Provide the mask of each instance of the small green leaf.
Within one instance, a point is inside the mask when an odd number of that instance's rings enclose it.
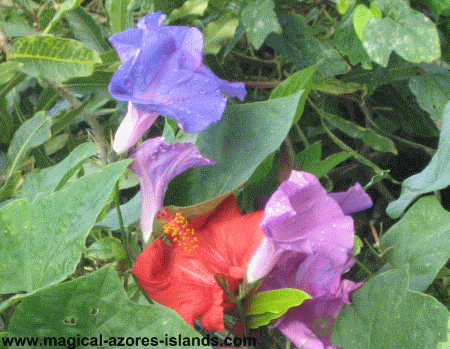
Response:
[[[390,1],[392,0],[374,0],[374,4],[381,10],[385,17],[381,18],[374,17],[370,19],[363,31],[363,45],[372,60],[385,67],[387,66],[390,54],[394,51],[400,56],[411,63],[431,62],[441,57],[441,53],[438,32],[436,26],[431,20],[421,13],[410,8],[408,1],[404,0]]]
[[[337,29],[335,37],[335,43],[340,52],[348,56],[350,63],[354,66],[361,62],[364,69],[372,69],[372,63],[370,58],[366,52],[364,48],[355,31],[353,24],[353,11],[347,11],[342,18],[340,23]]]
[[[285,314],[287,311],[286,309],[285,311],[277,313],[265,313],[261,314],[251,315],[248,321],[248,324],[249,328],[253,328],[254,329],[262,326],[267,325],[273,320],[278,318]]]
[[[410,264],[410,289],[413,291],[424,292],[432,282],[441,268],[442,268],[450,257],[450,213],[443,209],[435,196],[426,196],[418,200],[406,213],[401,220],[389,229],[383,236],[381,240],[382,246],[385,248],[396,246],[389,251],[386,257],[386,261],[395,267],[400,268],[406,264]]]
[[[13,78],[23,65],[23,64],[19,62],[9,61],[8,62],[4,62],[0,64],[0,84],[4,84],[8,82]]]
[[[317,76],[312,80],[312,89],[334,95],[349,94],[359,91],[363,91],[365,90],[364,86],[358,83],[350,82],[345,82],[334,77],[324,78]]]
[[[9,23],[0,21],[0,25],[3,29],[6,35],[12,37],[32,36],[36,34],[36,32],[33,28],[28,26],[28,25]]]
[[[121,241],[113,237],[107,237],[97,241],[88,247],[85,253],[85,258],[96,259],[110,259],[114,258],[118,261],[122,260],[127,258],[127,255],[121,242]]]
[[[57,165],[41,170],[36,170],[27,175],[24,181],[22,191],[20,196],[27,199],[30,203],[34,201],[38,194],[42,193],[48,195],[62,188],[70,177],[80,168],[83,161],[98,153],[98,149],[91,143],[87,142],[82,144],[77,147],[63,160]]]
[[[98,53],[89,49],[76,40],[46,36],[24,37],[14,41],[8,55],[8,60],[20,62],[24,64],[21,70],[27,74],[36,75],[46,78],[50,78],[63,81],[73,77],[82,76],[87,76],[93,74],[95,63],[102,63]]]
[[[363,31],[368,22],[372,18],[377,17],[382,18],[382,13],[378,9],[373,11],[364,5],[360,4],[356,6],[353,15],[353,25],[356,33],[361,42],[363,39]],[[372,2],[370,7],[374,6]]]
[[[100,27],[90,14],[88,14],[83,8],[79,7],[71,11],[65,15],[70,27],[73,29],[74,36],[83,43],[87,47],[100,53],[102,53],[110,49],[110,46],[104,38]]]
[[[439,343],[447,340],[447,325],[449,317],[449,313],[445,306],[429,295],[411,291],[407,288],[410,282],[408,269],[406,265],[400,269],[394,269],[380,274],[370,279],[360,288],[352,293],[352,305],[345,304],[333,326],[332,345],[339,347],[355,349],[435,349]]]
[[[409,81],[408,85],[411,91],[416,97],[419,104],[422,109],[429,113],[434,120],[441,121],[445,106],[450,100],[450,74],[446,72],[442,74],[429,73],[418,76],[412,77]]]
[[[239,22],[238,18],[231,13],[224,13],[216,20],[208,23],[203,31],[204,39],[204,50],[203,48],[205,54],[216,54],[221,50],[222,44],[235,36],[234,35],[238,26]]]
[[[297,123],[302,116],[307,97],[311,89],[311,85],[313,80],[314,74],[316,73],[318,65],[316,65],[303,69],[297,72],[286,79],[271,92],[270,99],[288,96],[298,92],[304,90],[298,104],[295,117],[292,124]]]
[[[9,198],[14,196],[16,195],[19,188],[23,181],[22,175],[20,170],[15,172],[14,172],[8,176],[5,182],[0,190],[0,202],[2,202]]]
[[[327,77],[333,76],[347,72],[348,68],[347,64],[338,52],[329,44],[318,40],[310,34],[310,29],[305,19],[299,15],[293,13],[281,12],[278,15],[278,19],[283,29],[282,34],[271,33],[266,40],[267,44],[283,55],[287,59],[296,65],[299,69],[303,69],[319,63],[318,71],[322,76]]]
[[[243,25],[252,44],[256,49],[260,48],[269,34],[273,32],[281,34],[282,30],[274,10],[275,3],[271,0],[254,0],[243,7],[241,11],[240,17]]]
[[[195,15],[202,16],[206,9],[208,5],[208,0],[186,0],[180,8],[173,10],[168,18],[170,22],[177,20],[177,19],[192,15]]]
[[[450,8],[450,0],[421,0],[419,1],[423,3],[429,8],[430,8],[436,18],[436,19],[446,10]]]
[[[339,13],[343,15],[344,14],[346,13],[349,8],[355,1],[356,0],[339,0],[336,5],[336,7]]]
[[[446,278],[450,276],[450,269],[444,266],[445,267],[442,267],[436,276],[437,279]]]
[[[311,296],[302,290],[289,288],[280,289],[260,292],[251,298],[246,313],[248,315],[252,315],[268,313],[281,313],[295,306],[302,304],[304,300],[313,298]]]
[[[105,5],[108,15],[110,28],[113,34],[121,32],[131,27],[133,23],[128,8],[129,0],[107,0]]]
[[[57,11],[50,22],[47,26],[43,33],[44,34],[48,34],[55,24],[59,22],[68,12],[78,7],[82,2],[82,0],[66,0],[61,4],[59,4],[59,7]]]
[[[395,201],[389,204],[386,211],[391,218],[398,218],[411,202],[424,193],[435,191],[448,187],[450,184],[450,101],[446,106],[444,110],[442,127],[437,151],[426,168],[421,172],[410,177],[403,181],[401,193],[400,197]]]
[[[378,134],[372,129],[364,128],[350,121],[335,115],[327,113],[322,110],[321,115],[328,122],[332,125],[348,135],[353,138],[360,139],[365,143],[374,149],[383,152],[388,152],[392,153],[396,155],[397,151],[394,143],[391,139],[382,136]]]
[[[15,175],[14,181],[8,183],[8,180],[16,171],[29,151],[47,141],[51,136],[50,130],[51,122],[51,118],[46,116],[44,112],[37,112],[35,116],[23,123],[15,133],[8,149],[8,156],[9,160],[8,171],[6,175],[7,181],[0,191],[0,201],[6,199],[11,193],[11,189],[17,186],[12,184],[17,182],[20,176]]]
[[[304,150],[296,156],[298,168],[303,171],[311,173],[315,175],[319,179],[329,172],[330,170],[334,168],[339,164],[347,159],[352,156],[352,152],[345,152],[345,151],[333,154],[321,161],[321,156],[322,150],[321,145],[321,141],[319,141]]]

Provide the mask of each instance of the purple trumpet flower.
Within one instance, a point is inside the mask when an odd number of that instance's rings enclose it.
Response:
[[[131,170],[136,173],[139,178],[141,187],[142,206],[141,211],[141,229],[145,243],[149,240],[152,232],[154,219],[157,213],[163,206],[164,196],[167,190],[169,182],[175,177],[188,169],[192,167],[216,164],[214,160],[201,155],[197,147],[192,143],[180,143],[170,144],[165,142],[163,137],[155,137],[144,142],[129,154],[128,158],[134,158],[135,160],[130,166]]]
[[[128,111],[116,133],[113,145],[114,150],[119,153],[124,152],[136,143],[149,128],[160,114],[177,120],[180,127],[187,132],[194,133],[204,130],[211,124],[220,120],[225,109],[226,99],[222,93],[232,97],[236,96],[243,100],[246,94],[244,83],[230,83],[219,78],[202,63],[203,55],[203,34],[196,28],[173,26],[163,26],[166,15],[158,12],[144,17],[138,22],[137,27],[114,35],[109,39],[118,53],[122,64],[112,78],[109,87],[112,96],[117,99],[128,102]]]
[[[314,298],[305,300],[300,306],[292,308],[275,322],[271,327],[276,327],[300,349],[333,349],[338,348],[331,345],[331,335],[333,325],[344,303],[350,304],[350,293],[362,285],[349,280],[341,280],[341,275],[355,263],[350,254],[348,257],[347,262],[339,266],[333,266],[326,258],[319,254],[309,255],[305,253],[285,251],[279,259],[276,265],[270,273],[264,280],[259,291],[264,291],[282,288],[294,288],[301,289],[309,294]]]
[[[342,193],[328,194],[316,177],[308,173],[294,170],[287,181],[283,182],[267,203],[264,217],[260,225],[265,234],[263,241],[250,262],[247,273],[247,281],[253,282],[266,276],[273,268],[282,254],[287,251],[304,253],[308,255],[319,254],[327,258],[331,266],[336,267],[347,263],[349,254],[353,247],[354,241],[354,232],[353,219],[346,214],[366,209],[372,205],[370,197],[364,192],[359,184],[352,187],[346,192]]]

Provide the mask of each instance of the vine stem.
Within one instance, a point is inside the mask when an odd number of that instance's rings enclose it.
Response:
[[[115,203],[118,217],[120,227],[122,235],[127,241],[127,245],[128,243],[128,238],[123,221],[123,217],[122,216],[120,207],[119,190],[119,181],[117,181],[115,185],[114,196]]]

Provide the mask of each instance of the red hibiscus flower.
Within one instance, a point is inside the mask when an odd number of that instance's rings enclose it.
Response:
[[[235,197],[231,195],[209,214],[201,217],[192,219],[189,223],[178,213],[173,218],[167,210],[159,214],[158,218],[168,219],[164,229],[172,243],[172,247],[161,240],[155,241],[154,245],[149,245],[138,258],[132,272],[136,275],[139,284],[150,298],[159,303],[174,309],[192,326],[199,315],[205,329],[212,331],[225,329],[223,321],[224,309],[236,306],[231,301],[217,281],[215,274],[227,282],[232,293],[237,290],[240,281],[246,274],[248,263],[263,239],[263,232],[258,226],[265,212],[259,211],[243,215],[240,210]]]

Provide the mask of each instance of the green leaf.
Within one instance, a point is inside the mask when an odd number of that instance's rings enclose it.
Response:
[[[338,52],[325,42],[321,42],[314,38],[309,32],[310,29],[307,24],[306,20],[302,17],[296,14],[284,12],[279,12],[278,19],[283,29],[282,35],[271,33],[266,40],[269,45],[301,69],[320,63],[318,71],[322,76],[327,77],[333,76],[347,72],[347,64]]]
[[[319,179],[329,172],[330,170],[334,168],[339,164],[347,159],[352,156],[352,152],[346,152],[344,151],[330,155],[325,160],[321,160],[322,147],[321,146],[321,141],[319,141],[304,150],[296,156],[298,168],[303,171],[311,173],[315,175]]]
[[[4,62],[0,64],[0,84],[4,84],[13,79],[16,74],[20,69],[23,65],[23,64],[19,62],[7,61],[9,62]]]
[[[409,283],[409,273],[406,265],[404,268],[387,271],[370,279],[360,288],[352,293],[352,305],[344,305],[333,327],[332,344],[339,347],[355,349],[435,349],[439,343],[447,340],[447,324],[449,316],[448,310],[434,298],[428,295],[410,291],[408,287]]]
[[[260,292],[252,297],[246,310],[246,314],[250,316],[249,323],[249,328],[256,328],[268,324],[272,320],[281,317],[288,309],[302,304],[304,300],[313,298],[308,294],[301,290],[289,288]]]
[[[425,74],[418,76],[412,77],[409,81],[408,85],[411,91],[416,97],[419,104],[422,109],[429,113],[434,120],[441,121],[445,106],[450,100],[450,75],[447,71],[445,74]]]
[[[108,15],[110,28],[113,34],[121,32],[131,27],[133,23],[128,8],[129,0],[107,0],[105,5]]]
[[[371,18],[377,17],[381,18],[382,14],[375,11],[373,11],[364,5],[360,4],[355,7],[355,9],[353,15],[353,26],[356,33],[360,41],[363,41],[363,31],[368,22]]]
[[[2,258],[0,262],[0,293],[17,293],[23,291],[30,293],[62,281],[74,272],[84,249],[84,240],[101,212],[109,201],[116,182],[132,161],[128,159],[105,166],[102,170],[81,178],[71,185],[48,196],[39,194],[31,205],[26,199],[18,199],[0,209],[0,254]]]
[[[51,122],[51,118],[46,116],[44,112],[37,112],[34,117],[25,121],[15,133],[8,149],[8,156],[9,160],[8,171],[6,175],[7,180],[3,187],[0,190],[0,201],[7,199],[15,190],[21,179],[20,172],[18,176],[16,171],[29,151],[47,141],[51,136],[50,130]]]
[[[239,22],[238,18],[231,13],[224,13],[216,20],[208,23],[203,31],[204,39],[204,46],[203,50],[205,54],[216,54],[221,50],[222,44],[232,38],[234,35],[238,26]]]
[[[446,9],[450,8],[450,0],[421,0],[419,1],[423,3],[429,8],[430,8],[436,18],[438,18]]]
[[[9,23],[0,21],[0,25],[3,29],[6,35],[12,37],[31,36],[36,34],[36,32],[33,28],[28,26],[28,25]]]
[[[434,23],[428,18],[421,13],[411,9],[409,6],[408,1],[404,0],[393,1],[389,0],[374,0],[374,4],[381,10],[385,17],[381,18],[372,17],[364,28],[363,37],[363,45],[372,60],[385,67],[387,66],[390,54],[393,50],[404,59],[413,63],[431,62],[441,57],[441,53],[438,32]]]
[[[450,101],[446,106],[444,110],[442,128],[437,151],[426,168],[423,171],[408,178],[402,184],[401,196],[395,201],[389,204],[386,211],[391,218],[398,218],[411,202],[421,195],[425,193],[442,189],[450,186]]]
[[[108,88],[109,83],[114,73],[113,72],[97,71],[91,75],[86,77],[81,77],[73,78],[65,82],[63,85],[71,91],[75,93],[86,94],[86,93],[95,92],[97,93],[103,90],[109,96],[110,96]]]
[[[378,134],[372,129],[364,128],[350,121],[338,116],[328,113],[321,111],[321,116],[328,122],[332,125],[340,130],[349,136],[353,138],[360,139],[366,144],[376,150],[383,152],[389,152],[397,155],[397,151],[394,143],[391,139],[382,136]]]
[[[391,246],[397,246],[389,251],[385,260],[395,267],[400,268],[406,264],[410,264],[410,289],[413,291],[424,292],[432,282],[441,268],[442,268],[450,257],[450,239],[448,238],[450,233],[450,213],[443,209],[437,199],[433,196],[428,196],[419,199],[407,212],[404,217],[387,231],[383,236],[381,240],[383,248],[387,248]]]
[[[252,315],[249,320],[248,323],[248,327],[254,329],[262,326],[267,325],[273,320],[278,318],[285,314],[287,311],[286,309],[284,312],[274,313],[267,313]]]
[[[58,9],[57,11],[50,22],[47,26],[43,33],[44,34],[48,34],[55,24],[59,22],[68,12],[78,7],[82,2],[82,0],[66,0],[61,4],[60,4]]]
[[[182,7],[173,10],[168,18],[170,22],[177,20],[177,19],[192,15],[195,15],[202,16],[206,9],[208,5],[208,0],[188,0],[183,3]]]
[[[114,258],[118,261],[122,260],[127,258],[127,255],[121,242],[121,241],[113,237],[107,237],[97,241],[88,247],[85,253],[85,258],[96,259],[110,259]]]
[[[102,53],[110,49],[110,45],[106,41],[102,34],[101,28],[100,27],[90,14],[88,14],[83,8],[79,7],[71,11],[65,15],[70,27],[73,29],[74,36],[83,43],[87,47],[97,52]]]
[[[365,90],[364,86],[358,83],[350,82],[345,82],[334,77],[325,78],[319,77],[315,77],[312,82],[312,89],[330,94],[336,95],[347,94],[351,94],[358,91],[363,91]]]
[[[339,0],[336,5],[336,7],[339,13],[343,15],[344,14],[346,13],[349,8],[355,1],[356,0]]]
[[[421,70],[418,66],[404,60],[394,53],[390,57],[387,68],[376,65],[372,71],[368,71],[360,67],[355,67],[352,71],[341,78],[340,80],[345,82],[350,81],[356,82],[367,86],[367,93],[372,95],[378,86],[387,84],[394,81],[399,81],[406,80],[421,73]]]
[[[24,37],[14,41],[8,55],[8,60],[20,62],[24,64],[21,70],[27,74],[40,76],[44,78],[50,78],[63,81],[74,77],[91,75],[94,70],[94,65],[101,62],[100,56],[96,52],[89,49],[76,40],[46,36],[40,36],[38,37]]]
[[[204,131],[198,134],[196,144],[202,155],[215,159],[217,165],[193,168],[176,177],[170,184],[166,196],[167,202],[177,206],[190,206],[209,201],[223,194],[232,192],[247,181],[258,166],[266,157],[277,149],[285,138],[289,130],[296,112],[301,93],[262,102],[250,103],[242,105],[228,105],[221,120],[210,126]]]
[[[295,117],[294,116],[293,124],[298,122],[303,112],[307,97],[311,89],[311,85],[313,80],[314,75],[317,69],[317,64],[297,72],[286,79],[271,92],[270,99],[288,96],[298,92],[304,90],[298,104]]]
[[[20,197],[26,198],[29,202],[33,202],[40,193],[44,193],[46,196],[62,188],[70,177],[80,168],[82,163],[88,158],[97,154],[99,150],[91,143],[87,142],[82,144],[77,147],[63,160],[57,165],[41,170],[36,170],[27,175],[24,181],[22,191]]]
[[[349,60],[352,65],[357,65],[360,61],[363,69],[372,69],[372,63],[370,58],[366,52],[361,42],[356,34],[353,24],[353,11],[347,11],[342,18],[340,23],[337,29],[335,37],[335,42],[336,46],[342,54],[347,55]]]
[[[189,337],[190,342],[194,338],[198,338],[199,334],[190,326],[172,309],[158,305],[146,305],[133,303],[128,298],[123,288],[121,280],[111,264],[99,270],[70,282],[59,284],[30,296],[22,302],[16,309],[9,325],[9,334],[14,337],[54,337],[67,339],[71,337],[102,337],[103,343],[92,344],[82,347],[120,348],[118,340],[114,345],[113,338],[125,337],[132,338],[140,337],[157,338],[160,347],[164,347],[164,340],[168,337],[178,339],[179,334],[183,339]],[[139,348],[145,348],[149,345],[135,344],[126,347]],[[193,348],[204,348],[191,343],[185,347]],[[177,347],[183,347],[182,343]]]
[[[448,336],[448,340],[444,341],[446,342],[439,343],[437,349],[450,349],[450,319],[449,317],[448,326],[448,330],[447,332]]]
[[[68,134],[67,133],[63,133],[50,139],[44,146],[44,148],[46,156],[48,156],[54,154],[58,151],[64,148],[68,142],[69,138]],[[54,162],[50,163],[54,165]]]
[[[282,30],[274,10],[275,3],[271,0],[254,0],[243,7],[240,14],[240,18],[250,41],[256,49],[260,48],[269,34],[273,32],[281,34]]]
[[[19,188],[23,181],[22,175],[20,170],[15,172],[14,172],[8,176],[5,182],[0,190],[0,202],[1,202],[7,199],[16,195]]]
[[[304,300],[313,298],[310,295],[300,289],[286,288],[280,289],[267,291],[257,293],[254,297],[252,297],[246,310],[246,315],[251,315],[262,314],[267,312],[272,313],[278,313],[283,312],[292,307],[302,304]]]

